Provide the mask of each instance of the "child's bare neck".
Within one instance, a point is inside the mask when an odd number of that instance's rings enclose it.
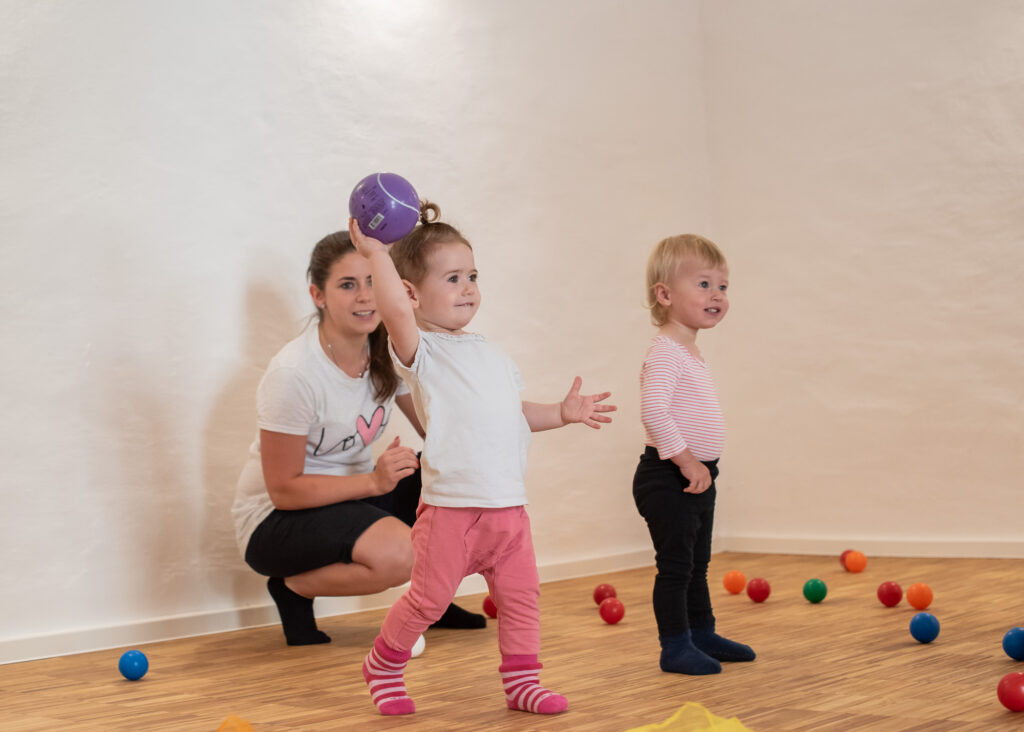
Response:
[[[423,320],[417,318],[417,325],[419,329],[425,332],[440,333],[455,335],[462,335],[468,332],[461,328],[455,329],[450,329],[429,321]]]
[[[685,347],[694,355],[699,358],[703,358],[697,346],[696,341],[698,330],[683,325],[675,321],[669,320],[659,328],[659,335],[670,339]]]

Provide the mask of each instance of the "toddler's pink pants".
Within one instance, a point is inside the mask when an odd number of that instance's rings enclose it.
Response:
[[[380,632],[385,644],[398,651],[409,651],[424,631],[443,614],[452,600],[462,579],[470,574],[479,573],[484,576],[492,599],[499,610],[498,621],[499,648],[502,655],[538,655],[540,646],[539,582],[528,516],[523,506],[493,509],[437,507],[421,503],[411,534],[415,555],[410,587],[388,612]]]

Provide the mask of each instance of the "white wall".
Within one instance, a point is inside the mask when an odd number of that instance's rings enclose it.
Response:
[[[727,247],[733,269],[733,310],[714,340],[717,374],[731,429],[718,516],[719,533],[734,548],[797,550],[857,543],[893,552],[1024,556],[1021,481],[1024,470],[1024,77],[1024,7],[1018,2],[844,0],[840,2],[709,2],[702,4],[714,236]]]
[[[406,174],[475,244],[486,299],[475,324],[518,360],[532,399],[556,400],[579,372],[588,388],[611,388],[621,409],[613,426],[596,434],[580,428],[536,436],[531,454],[531,507],[542,578],[610,569],[650,557],[649,542],[628,490],[640,440],[635,377],[650,330],[641,304],[643,260],[663,235],[696,230],[720,242],[732,262],[733,310],[724,324],[701,340],[714,365],[730,430],[717,517],[721,547],[825,552],[849,543],[878,552],[1023,554],[1018,489],[1024,458],[1022,297],[1022,12],[1012,2],[779,2],[573,1],[149,2],[0,3],[0,407],[0,542],[7,580],[0,590],[0,661],[272,621],[263,583],[237,558],[228,513],[235,479],[254,431],[253,395],[263,367],[310,311],[303,275],[309,250],[320,236],[343,225],[348,190],[370,170]],[[321,614],[388,603],[386,595],[318,603]]]
[[[630,505],[629,480],[641,437],[634,395],[638,362],[647,336],[641,289],[643,249],[666,232],[706,223],[706,149],[695,2],[382,2],[88,2],[0,4],[0,307],[3,313],[0,534],[6,581],[0,591],[0,661],[272,621],[263,582],[237,556],[228,512],[238,471],[254,433],[254,392],[265,364],[311,310],[303,277],[310,248],[323,234],[345,226],[348,191],[368,171],[391,170],[407,176],[475,243],[485,300],[475,325],[517,358],[533,400],[558,400],[578,372],[590,389],[611,388],[622,408],[614,429],[591,434],[583,428],[536,436],[529,478],[538,555],[548,577],[646,560],[650,552],[643,524]],[[317,603],[321,613],[385,604],[394,596]]]

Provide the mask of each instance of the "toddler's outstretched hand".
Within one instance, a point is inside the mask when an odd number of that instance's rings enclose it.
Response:
[[[351,217],[349,220],[349,231],[352,242],[358,253],[367,258],[368,258],[375,252],[379,250],[387,251],[387,246],[378,240],[363,234],[356,219]]]
[[[599,413],[616,411],[618,407],[608,404],[598,404],[610,396],[610,392],[584,396],[579,393],[582,383],[581,377],[576,376],[567,395],[560,405],[560,414],[562,421],[566,424],[570,423],[581,422],[595,429],[600,429],[600,423],[610,423],[612,419]]]

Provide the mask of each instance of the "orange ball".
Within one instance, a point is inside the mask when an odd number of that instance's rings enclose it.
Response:
[[[908,588],[906,595],[908,603],[916,609],[923,612],[931,603],[933,599],[933,591],[926,583],[915,583]]]
[[[845,566],[847,570],[854,573],[858,573],[864,570],[867,563],[867,558],[861,551],[852,550],[846,555]]]
[[[743,591],[746,584],[746,579],[743,573],[733,569],[725,574],[723,580],[723,585],[730,594],[738,594]]]

